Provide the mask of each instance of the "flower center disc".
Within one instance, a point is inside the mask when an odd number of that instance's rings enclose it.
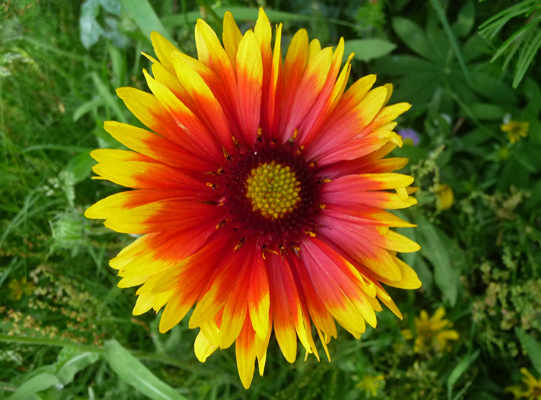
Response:
[[[273,161],[269,163],[263,163],[252,169],[246,181],[246,187],[247,191],[246,196],[250,201],[252,206],[252,211],[259,211],[265,218],[272,219],[282,218],[284,215],[292,212],[301,199],[299,195],[301,188],[301,184],[296,178],[295,174],[289,166],[285,166]]]

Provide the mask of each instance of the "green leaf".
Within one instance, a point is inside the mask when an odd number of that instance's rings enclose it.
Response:
[[[517,88],[523,78],[526,71],[532,62],[535,55],[537,54],[538,50],[541,46],[541,31],[539,31],[537,35],[534,39],[530,41],[529,45],[522,47],[517,64],[517,68],[513,82],[513,88]]]
[[[121,380],[135,388],[143,394],[154,400],[187,400],[170,386],[158,378],[135,357],[115,340],[110,340],[105,343],[105,358],[114,372],[118,375]]]
[[[58,357],[58,361],[56,365],[57,369],[56,377],[65,385],[70,383],[73,381],[75,374],[84,369],[95,362],[100,359],[100,354],[93,352],[83,352],[76,349],[77,348],[66,346],[68,347],[63,348]]]
[[[416,165],[420,160],[428,158],[429,154],[427,150],[419,147],[414,147],[405,145],[401,148],[396,148],[392,151],[393,156],[400,157],[409,158],[408,166]]]
[[[434,8],[439,19],[447,35],[453,49],[458,60],[460,66],[467,80],[469,80],[469,72],[465,63],[464,59],[462,55],[456,39],[447,19],[446,14],[438,0],[431,0],[431,3]]]
[[[7,400],[28,400],[34,395],[51,387],[59,382],[57,376],[47,373],[43,373],[33,377],[21,385],[16,392],[11,395]]]
[[[421,247],[420,254],[430,261],[434,269],[434,279],[436,284],[443,294],[445,299],[453,306],[456,304],[458,293],[458,279],[451,265],[448,250],[441,239],[439,233],[431,223],[425,218],[421,216],[417,216],[415,221],[418,226],[416,229],[417,238],[418,242]]]
[[[94,99],[84,103],[75,110],[73,114],[73,122],[77,122],[81,117],[90,112],[93,110],[97,109],[99,107],[104,105],[104,100],[101,98],[97,98],[95,99]]]
[[[539,180],[534,186],[532,190],[531,196],[527,199],[524,205],[524,206],[527,211],[531,211],[533,210],[540,205],[541,205],[541,180]]]
[[[466,134],[462,137],[462,146],[465,151],[469,151],[469,148],[479,145],[491,139],[491,136],[484,131],[480,129],[474,129],[474,130]]]
[[[86,0],[81,7],[81,13],[79,21],[80,29],[80,38],[81,42],[86,49],[88,49],[98,41],[103,31],[103,30],[96,20],[99,13],[99,4],[97,0]]]
[[[517,147],[517,150],[515,159],[527,170],[533,173],[535,173],[541,170],[541,162],[539,156],[541,153],[541,148],[535,146],[530,143],[520,142]]]
[[[91,172],[91,168],[97,163],[94,159],[92,159],[89,152],[85,152],[76,156],[69,161],[65,168],[66,171],[73,173],[75,180],[75,184],[79,183],[83,181],[88,178]]]
[[[344,56],[346,57],[353,52],[355,53],[354,59],[367,62],[373,59],[379,58],[388,54],[396,48],[396,45],[389,41],[384,39],[375,38],[373,39],[367,39],[351,40],[345,41],[345,47]]]
[[[158,32],[171,42],[175,44],[175,43],[168,30],[163,25],[150,4],[147,0],[121,0],[121,2],[124,7],[132,17],[147,39],[150,40],[150,34],[154,31]]]
[[[127,123],[126,117],[116,98],[111,93],[107,85],[101,81],[96,72],[92,72],[91,77],[100,97],[104,100],[105,104],[111,108],[120,122]]]
[[[392,21],[393,28],[399,37],[411,50],[424,57],[429,59],[433,56],[433,52],[422,29],[412,21],[408,19],[400,17],[395,17]]]
[[[447,380],[448,399],[451,400],[453,392],[453,386],[463,374],[477,358],[480,354],[480,350],[478,350],[473,353],[463,358],[456,366],[450,374]]]
[[[532,78],[528,78],[524,85],[524,93],[528,101],[525,111],[529,112],[531,115],[536,116],[541,112],[541,91],[536,81]]]
[[[516,326],[515,332],[520,342],[523,349],[531,360],[532,364],[539,374],[541,374],[541,344],[523,330],[517,327]]]
[[[259,10],[258,8],[242,7],[234,7],[219,7],[214,9],[215,14],[220,18],[223,18],[226,11],[229,11],[233,14],[236,21],[257,21]],[[267,9],[265,12],[271,22],[276,23],[285,22],[308,21],[313,21],[313,15],[304,15],[296,13],[292,13]],[[198,11],[186,12],[186,16],[183,14],[179,14],[162,17],[162,23],[169,28],[186,24],[186,18],[188,23],[195,23],[198,18],[203,18],[203,15]],[[356,26],[350,22],[331,18],[326,18],[326,22],[339,25],[355,28]]]
[[[508,159],[505,163],[503,169],[499,174],[498,178],[497,189],[498,191],[503,192],[507,191],[511,185],[521,188],[525,187],[528,179],[529,173],[517,159],[516,153],[513,153],[513,156]]]
[[[418,277],[422,284],[422,288],[426,291],[427,295],[431,295],[433,288],[434,281],[434,277],[432,272],[422,257],[416,257],[415,265],[409,265],[418,273]]]
[[[470,109],[479,120],[502,120],[505,114],[505,110],[498,106],[494,104],[486,103],[478,103],[470,105]]]
[[[490,48],[486,40],[482,36],[475,32],[466,42],[462,48],[462,54],[465,61],[468,62],[473,60],[479,57],[487,54]]]
[[[472,1],[470,0],[463,6],[458,15],[457,20],[453,26],[454,31],[458,37],[464,37],[468,35],[473,27],[475,20],[475,7]]]
[[[503,83],[500,79],[497,79],[490,75],[480,72],[473,71],[471,75],[471,85],[472,89],[492,102],[497,102],[507,107],[511,104],[517,103],[517,97],[514,91],[508,85]]]

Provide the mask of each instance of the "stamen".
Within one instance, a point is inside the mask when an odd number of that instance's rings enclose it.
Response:
[[[223,154],[226,160],[229,161],[231,160],[231,157],[227,152],[225,148],[222,148]]]
[[[298,129],[295,129],[293,134],[291,138],[289,140],[290,145],[293,146],[298,134]]]
[[[308,229],[305,229],[305,232],[308,236],[312,237],[316,237],[316,234],[312,231]]]
[[[241,249],[245,242],[245,239],[243,238],[241,238],[236,246],[235,245],[234,251],[236,251],[240,249]]]
[[[226,224],[227,220],[223,219],[225,220],[222,220],[217,226],[216,224],[216,229],[220,229],[221,228]]]

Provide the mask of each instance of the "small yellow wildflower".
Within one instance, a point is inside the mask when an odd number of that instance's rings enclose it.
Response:
[[[385,382],[383,375],[374,376],[370,375],[364,375],[361,381],[357,384],[357,388],[359,388],[368,393],[372,397],[376,396],[378,390],[383,387]]]
[[[501,125],[500,129],[504,132],[508,132],[508,138],[511,143],[515,143],[521,140],[521,137],[526,138],[529,130],[529,122],[525,122],[515,121],[511,120],[505,124]]]
[[[453,191],[451,187],[444,183],[437,187],[435,192],[437,197],[438,203],[438,208],[443,211],[449,209],[452,205],[454,201],[454,196]]]
[[[531,400],[541,400],[541,379],[537,380],[526,368],[521,368],[520,371],[524,376],[522,380],[526,386],[526,390],[522,390],[522,388],[517,385],[506,387],[505,391],[513,393],[515,399],[525,398]]]
[[[9,296],[11,298],[14,300],[20,300],[23,294],[30,295],[34,288],[34,282],[27,282],[27,278],[25,277],[19,281],[15,279],[11,280],[8,286],[11,292]]]
[[[439,307],[430,319],[425,310],[422,310],[419,318],[415,317],[415,324],[416,336],[414,349],[415,353],[420,353],[426,351],[430,346],[436,351],[442,351],[448,348],[447,342],[451,340],[459,340],[459,335],[457,331],[443,328],[451,328],[453,324],[443,318],[445,314],[445,308]],[[412,331],[408,329],[402,331],[403,337],[407,340],[411,340],[414,336]]]

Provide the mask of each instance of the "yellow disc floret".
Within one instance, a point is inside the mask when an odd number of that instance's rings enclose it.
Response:
[[[272,161],[273,162],[260,164],[252,170],[246,181],[247,194],[246,195],[251,202],[253,211],[259,211],[265,218],[274,219],[282,218],[284,215],[292,212],[297,204],[301,200],[299,193],[301,189],[300,184],[291,168]]]

